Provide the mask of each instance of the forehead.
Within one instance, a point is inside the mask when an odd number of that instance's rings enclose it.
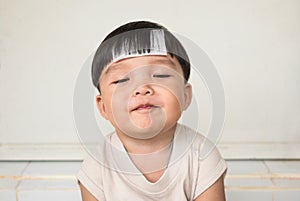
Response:
[[[145,56],[142,56],[130,58],[123,59],[113,63],[107,66],[104,70],[101,77],[112,73],[123,72],[129,71],[137,67],[139,67],[149,65],[157,65],[161,66],[168,67],[177,71],[178,72],[182,73],[182,70],[180,65],[176,58],[169,55],[167,56],[158,56],[149,55]]]

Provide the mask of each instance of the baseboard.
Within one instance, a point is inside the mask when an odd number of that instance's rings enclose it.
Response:
[[[15,160],[20,161],[20,160],[29,161],[41,161],[48,160],[56,161],[77,160],[82,160],[85,154],[83,147],[79,144],[2,144],[0,147],[0,160],[15,161]]]
[[[0,160],[5,161],[18,161],[22,160],[27,161],[39,161],[48,160],[59,161],[78,160],[82,160],[86,153],[86,152],[80,144],[2,144],[0,147]],[[232,160],[239,159],[237,160],[246,159],[244,160],[253,159],[300,159],[300,142],[290,143],[259,143],[223,142],[218,144],[218,148],[225,159]]]
[[[246,159],[272,159],[270,160],[277,159],[300,159],[300,142],[224,142],[219,144],[218,146],[224,158],[229,159],[239,159],[237,160]]]

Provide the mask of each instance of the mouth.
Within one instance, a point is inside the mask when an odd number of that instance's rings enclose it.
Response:
[[[157,108],[159,107],[151,104],[141,104],[139,105],[131,111],[147,111],[151,110],[155,108]]]

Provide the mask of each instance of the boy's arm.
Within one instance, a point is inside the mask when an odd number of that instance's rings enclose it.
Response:
[[[226,199],[225,200],[224,182],[224,175],[223,175],[211,186],[205,191],[197,197],[194,201],[225,201]]]
[[[78,182],[80,187],[82,199],[82,201],[98,201],[83,185],[79,182]]]

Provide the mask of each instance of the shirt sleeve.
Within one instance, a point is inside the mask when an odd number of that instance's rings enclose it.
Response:
[[[193,199],[195,199],[206,190],[211,186],[224,174],[226,174],[227,166],[225,161],[222,157],[217,148],[215,144],[211,143],[209,140],[205,140],[205,144],[202,144],[200,152],[202,152],[199,158],[198,175],[196,183],[195,195]]]
[[[84,160],[79,171],[76,176],[79,182],[99,201],[104,201],[105,199],[104,193],[103,190],[102,168],[101,164],[94,159],[90,156],[88,155]]]

